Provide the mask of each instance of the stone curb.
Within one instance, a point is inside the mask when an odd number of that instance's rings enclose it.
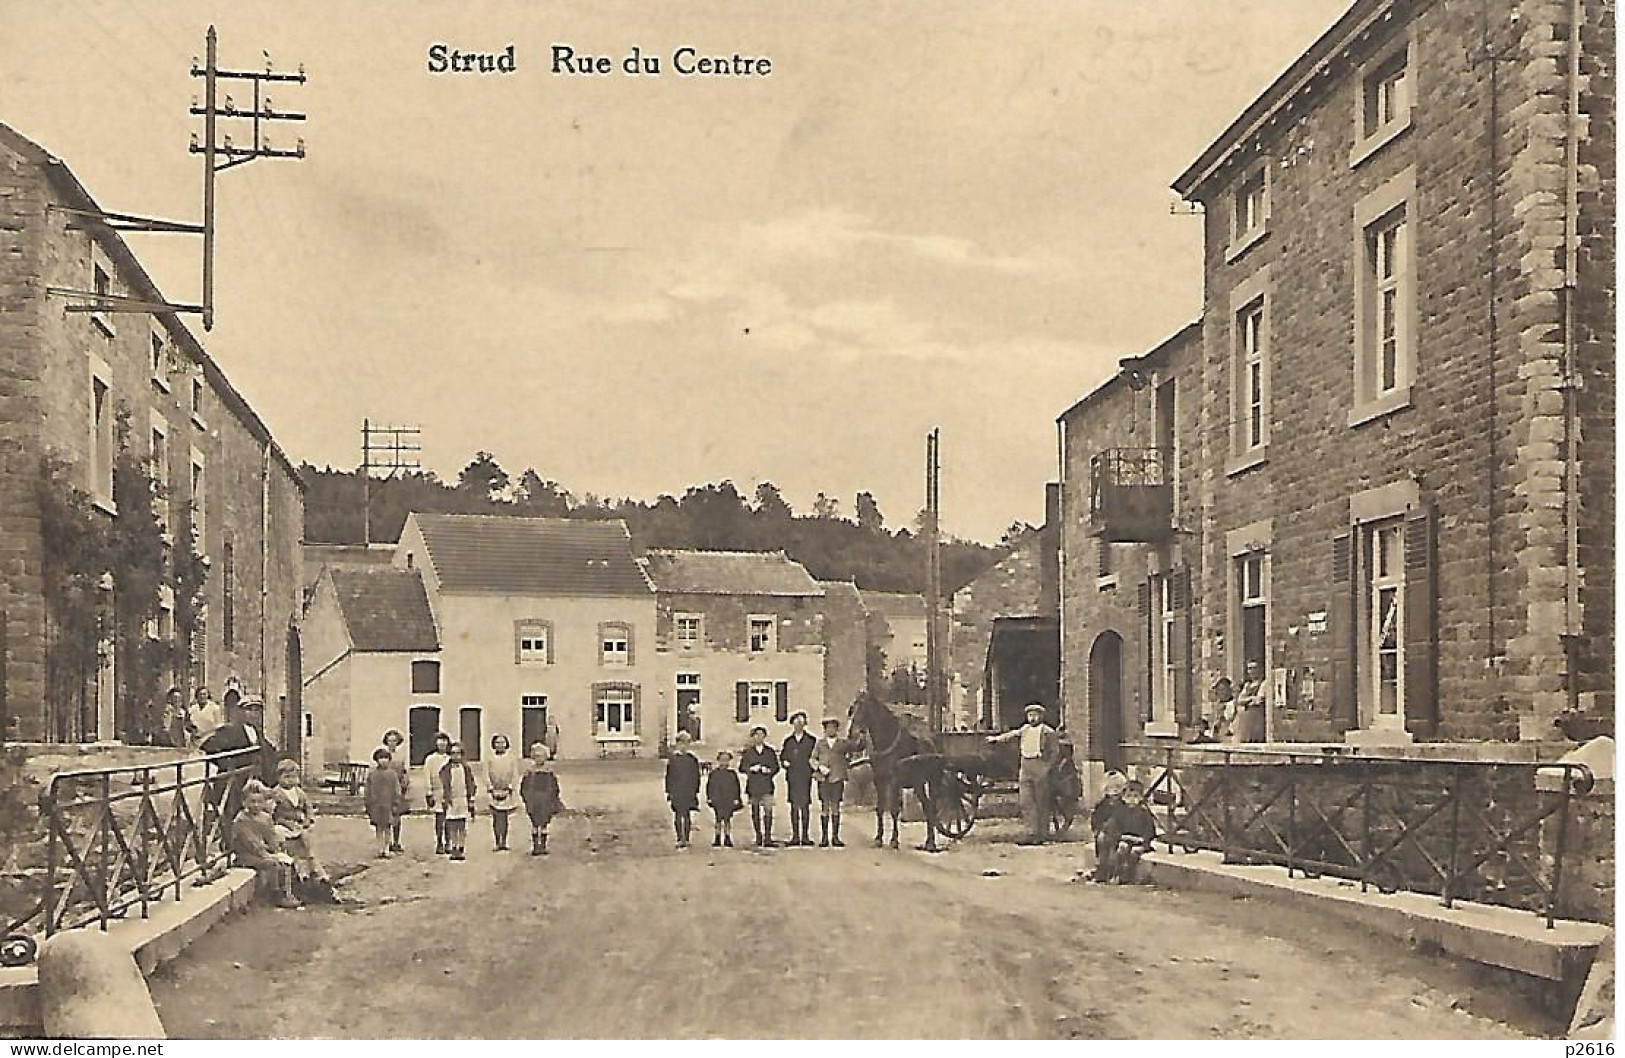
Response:
[[[187,892],[183,899],[150,904],[148,918],[129,918],[110,924],[108,934],[126,944],[143,974],[149,976],[162,964],[176,957],[232,911],[247,908],[255,896],[255,872],[239,867],[228,871],[223,878]],[[43,1027],[36,966],[0,969],[0,1034],[16,1037],[38,1036]]]

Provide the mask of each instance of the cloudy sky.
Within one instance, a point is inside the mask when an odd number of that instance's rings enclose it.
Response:
[[[1054,417],[1115,367],[1196,316],[1200,306],[1199,220],[1170,213],[1168,184],[1346,5],[1346,0],[1065,0],[821,3],[700,0],[680,5],[492,0],[285,0],[223,4],[0,0],[0,118],[65,160],[106,208],[192,220],[200,216],[200,161],[187,153],[191,63],[211,19],[219,28],[222,66],[306,65],[309,84],[272,94],[277,108],[307,110],[305,162],[257,162],[221,176],[216,326],[207,345],[295,459],[354,467],[362,417],[423,425],[426,463],[449,478],[476,448],[490,448],[513,474],[532,465],[578,492],[649,497],[708,480],[775,481],[800,510],[821,490],[843,499],[871,489],[891,522],[906,523],[922,504],[923,435],[943,428],[945,527],[989,540],[1014,519],[1042,520],[1042,483],[1056,474]],[[196,240],[149,234],[133,241],[169,297],[195,301],[199,290]],[[551,44],[621,60],[633,46],[663,59],[662,77],[551,75]],[[518,73],[484,77],[429,74],[425,54],[435,41],[472,50],[516,46]],[[770,56],[768,78],[678,78],[668,60],[684,44],[708,54]]]

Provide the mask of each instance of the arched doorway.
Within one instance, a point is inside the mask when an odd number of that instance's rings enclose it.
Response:
[[[1090,652],[1088,667],[1088,699],[1090,714],[1090,758],[1101,762],[1109,769],[1121,769],[1124,763],[1123,750],[1124,732],[1122,680],[1122,638],[1116,632],[1106,631],[1097,636]]]

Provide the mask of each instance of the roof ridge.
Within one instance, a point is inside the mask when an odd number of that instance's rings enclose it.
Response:
[[[765,550],[686,548],[649,548],[645,554],[664,554],[673,555],[696,554],[741,557],[770,557],[777,556],[793,562],[783,548]]]

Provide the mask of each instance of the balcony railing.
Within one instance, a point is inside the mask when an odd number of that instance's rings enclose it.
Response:
[[[44,864],[21,872],[29,893],[25,912],[9,920],[2,957],[11,965],[32,958],[34,937],[96,923],[101,928],[136,911],[145,919],[152,903],[182,899],[188,880],[201,884],[219,874],[230,863],[229,825],[239,803],[243,783],[260,774],[261,748],[251,748],[160,764],[57,772],[39,798]]]
[[[1173,529],[1173,489],[1169,453],[1159,448],[1114,448],[1098,453],[1092,460],[1090,515],[1093,531],[1106,542],[1159,542],[1168,538]]]
[[[1541,913],[1550,929],[1557,914],[1569,833],[1572,795],[1588,793],[1594,781],[1584,764],[1397,758],[1225,747],[1132,745],[1129,759],[1151,770],[1150,803],[1159,818],[1159,839],[1174,849],[1221,851],[1227,862],[1275,864],[1311,877],[1325,875],[1359,881],[1361,889],[1406,890],[1440,895],[1446,908],[1463,899]],[[1537,790],[1536,773],[1561,774],[1558,790]]]

